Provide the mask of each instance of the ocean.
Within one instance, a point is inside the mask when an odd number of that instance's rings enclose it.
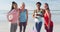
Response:
[[[56,23],[60,23],[60,11],[58,10],[52,10],[51,12],[52,16],[51,17],[53,22]],[[8,10],[0,10],[0,22],[2,22],[3,20],[3,22],[7,21],[7,13],[10,11]],[[34,21],[32,17],[33,10],[28,10],[28,21],[32,22],[33,21]]]
[[[0,32],[10,32],[11,23],[7,20],[7,13],[10,11],[6,10],[0,10]],[[58,10],[54,11],[51,11],[52,16],[52,20],[54,23],[53,32],[60,32],[60,11],[56,11]],[[33,10],[28,10],[29,15],[28,16],[28,21],[27,25],[28,23],[26,30],[26,32],[30,31],[31,30],[32,32],[35,22],[34,24],[34,19],[32,17]],[[41,32],[46,32],[44,28],[44,23],[42,26]],[[17,32],[19,32],[19,27],[18,25]],[[43,20],[43,22],[44,22],[44,21]]]

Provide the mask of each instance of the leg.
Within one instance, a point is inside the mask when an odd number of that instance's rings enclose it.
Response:
[[[17,28],[17,22],[14,26],[14,32],[16,32]]]
[[[38,23],[36,23],[35,26],[37,31],[38,31],[38,27],[37,29]]]
[[[20,32],[22,32],[22,23],[20,23]]]
[[[15,31],[12,29],[14,29],[13,24],[11,24],[10,31],[11,32]]]
[[[23,32],[25,32],[26,26],[26,22],[24,22],[23,25],[24,29],[23,27]]]
[[[46,32],[49,32],[48,28],[45,24],[45,28]]]
[[[42,22],[41,22],[38,24],[39,26],[38,32],[40,32],[42,26]]]
[[[36,26],[37,32],[40,32],[42,24],[43,23],[36,23]]]
[[[17,24],[11,24],[11,27],[10,32],[16,32],[17,26]]]
[[[49,30],[51,32],[53,32],[53,26],[51,26]]]

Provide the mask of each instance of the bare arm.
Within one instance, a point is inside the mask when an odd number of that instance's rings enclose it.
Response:
[[[32,16],[34,19],[35,17],[35,9]]]
[[[38,14],[36,15],[39,16],[44,17],[45,10],[42,9],[42,15]]]
[[[26,15],[27,16],[27,20],[25,21],[28,21],[28,9]]]
[[[50,11],[48,11],[49,15],[49,25],[51,20],[51,15]]]
[[[48,14],[49,12],[49,22],[51,19],[51,14],[49,10]]]
[[[17,23],[19,26],[20,22],[19,20],[20,16],[20,10],[18,8],[18,19]]]
[[[50,28],[50,27],[51,15],[50,11],[48,11],[49,19],[48,28]]]

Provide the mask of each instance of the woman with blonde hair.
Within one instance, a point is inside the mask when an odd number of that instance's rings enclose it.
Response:
[[[28,12],[26,8],[25,10],[25,3],[22,3],[22,7],[21,5],[19,16],[21,17],[19,17],[19,21],[20,25],[19,23],[20,27],[20,32],[22,32],[22,26],[23,28],[23,32],[25,32],[26,26],[27,26],[28,16]]]

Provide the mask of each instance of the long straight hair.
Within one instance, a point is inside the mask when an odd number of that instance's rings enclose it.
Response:
[[[48,6],[47,10],[50,11],[48,3],[46,3],[44,4]]]
[[[17,3],[13,1],[12,3],[11,10],[8,12],[11,12],[14,8],[14,6],[12,5],[16,4],[17,6]]]

